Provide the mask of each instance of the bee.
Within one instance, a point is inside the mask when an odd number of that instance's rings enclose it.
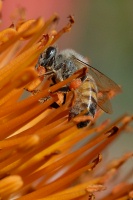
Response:
[[[78,70],[84,67],[88,67],[88,72],[82,77],[80,78],[81,84],[76,88],[74,92],[75,94],[75,99],[73,104],[69,112],[69,120],[75,117],[81,113],[84,112],[84,116],[89,116],[94,118],[97,108],[100,107],[104,112],[108,113],[112,113],[112,107],[109,98],[110,98],[110,94],[111,90],[114,94],[121,92],[121,88],[112,80],[102,73],[93,67],[89,65],[89,64],[85,58],[73,50],[69,49],[63,50],[62,51],[58,53],[58,51],[56,47],[52,46],[50,46],[41,54],[36,65],[37,70],[38,66],[42,66],[46,69],[46,74],[51,75],[54,84],[55,84],[66,79],[72,75]],[[81,128],[87,126],[90,122],[89,118],[86,120],[80,121],[77,125],[78,128]],[[70,84],[65,87],[66,88],[66,92],[70,90]]]

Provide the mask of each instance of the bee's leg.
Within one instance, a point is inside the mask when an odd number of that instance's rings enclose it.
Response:
[[[60,105],[56,102],[55,102],[50,105],[52,108],[56,108],[56,109],[60,107]],[[38,101],[42,103],[43,103],[51,98],[50,97],[49,95],[48,97],[42,98]],[[66,98],[66,93],[63,93],[63,97],[64,95],[62,105],[65,104]]]
[[[69,88],[68,86],[65,86],[61,88],[56,92],[61,92],[64,97],[63,96],[63,100],[62,105],[65,104],[66,100],[66,93],[71,90]],[[59,104],[55,102],[52,104],[51,105],[52,108],[57,108],[61,106],[57,105]],[[53,85],[54,85],[54,84],[53,83]]]
[[[60,107],[55,101],[54,104],[53,102],[50,106],[53,108],[57,108],[56,109]]]
[[[43,103],[51,98],[50,96],[46,96],[48,97],[44,97],[40,99],[39,100],[40,103]]]
[[[70,91],[69,87],[67,86],[65,86],[61,88],[57,91],[64,93],[66,93]]]
[[[89,120],[85,120],[87,121],[80,122],[77,124],[77,128],[82,128],[87,126],[90,122]]]
[[[46,102],[47,101],[52,97],[48,96],[40,99],[39,98],[39,102],[42,103]],[[55,102],[50,105],[52,108],[56,108],[61,107]]]
[[[63,86],[65,87],[60,88],[58,91],[63,93],[64,97],[63,103],[61,104],[65,104],[66,100],[66,96],[67,92],[71,91],[70,90],[68,86]]]
[[[39,92],[41,91],[37,89],[33,90],[29,90],[26,88],[24,88],[24,90],[33,94],[34,95],[38,93]]]
[[[58,92],[61,92],[63,96],[63,100],[62,105],[65,104],[66,100],[66,93],[69,91],[65,89],[67,88],[63,87],[65,88],[60,88],[64,90],[60,90],[59,88]],[[53,102],[55,103],[51,104],[51,107],[56,108],[61,107],[57,104],[59,103]]]

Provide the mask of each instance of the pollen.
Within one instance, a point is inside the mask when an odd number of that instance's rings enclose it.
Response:
[[[82,83],[81,79],[75,79],[77,80],[73,80],[70,84],[70,86],[69,86],[71,90],[74,89],[74,90],[78,88],[78,86],[79,88]]]

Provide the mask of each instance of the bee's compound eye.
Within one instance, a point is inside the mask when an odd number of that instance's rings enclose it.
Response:
[[[46,59],[49,59],[55,57],[56,53],[56,48],[54,47],[48,47],[46,51]]]

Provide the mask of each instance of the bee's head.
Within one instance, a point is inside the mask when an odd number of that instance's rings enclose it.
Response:
[[[51,70],[52,65],[54,64],[55,58],[57,51],[55,47],[51,46],[47,48],[40,56],[38,60],[38,64],[36,65],[40,65],[46,68],[46,70]],[[37,66],[36,67],[37,69]]]

